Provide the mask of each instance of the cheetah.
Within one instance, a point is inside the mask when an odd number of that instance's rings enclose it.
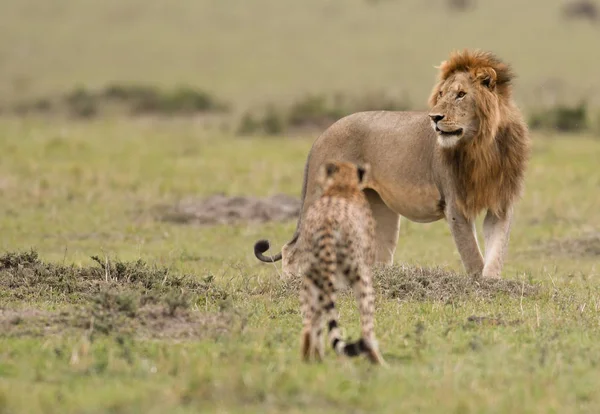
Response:
[[[372,285],[371,270],[375,258],[374,245],[375,230],[372,213],[363,191],[370,169],[370,165],[360,166],[346,162],[329,161],[322,165],[319,174],[320,197],[310,207],[302,227],[299,241],[303,260],[302,285],[300,296],[303,324],[301,351],[304,362],[313,358],[320,362],[324,356],[323,325],[327,322],[328,340],[336,353],[352,357],[364,354],[375,364],[386,365],[380,354],[374,332],[374,293]],[[354,291],[359,308],[361,327],[361,337],[357,342],[346,343],[342,340],[338,322],[339,316],[335,305],[337,288],[342,281],[348,284]]]

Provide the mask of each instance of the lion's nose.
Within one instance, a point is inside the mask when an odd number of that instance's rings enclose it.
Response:
[[[445,115],[437,114],[429,114],[429,116],[432,120],[435,124],[443,119],[444,119]]]

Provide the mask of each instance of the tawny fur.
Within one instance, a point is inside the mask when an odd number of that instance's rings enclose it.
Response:
[[[511,68],[489,52],[476,51],[472,52],[466,51],[451,54],[450,59],[440,65],[440,80],[434,88],[429,101],[430,107],[434,108],[437,103],[440,90],[456,72],[466,72],[475,80],[482,76],[490,76],[494,85],[493,90],[474,81],[477,96],[476,109],[480,127],[477,135],[466,145],[444,151],[444,159],[452,171],[456,186],[459,204],[465,216],[473,218],[483,209],[489,209],[499,216],[504,216],[507,209],[521,193],[524,173],[530,150],[530,146],[526,125],[512,99],[512,82],[514,74]],[[490,97],[493,93],[499,98],[497,106]]]
[[[327,162],[321,169],[319,184],[322,195],[309,209],[301,229],[301,241],[299,247],[301,253],[303,285],[301,296],[303,323],[302,344],[301,348],[303,357],[307,361],[312,358],[319,360],[323,357],[323,330],[325,323],[329,332],[329,342],[337,354],[349,356],[357,356],[364,353],[373,363],[382,364],[383,360],[379,353],[374,331],[374,296],[371,278],[371,267],[374,261],[374,224],[369,205],[362,191],[363,184],[368,173],[368,166],[358,168],[354,164],[337,162]],[[336,288],[341,282],[345,282],[353,288],[358,304],[361,322],[362,337],[354,343],[346,343],[342,340],[338,322],[338,312],[336,308]]]
[[[340,120],[325,131],[314,143],[306,162],[302,192],[302,210],[294,236],[276,256],[263,256],[270,246],[267,240],[255,243],[255,256],[263,261],[283,260],[283,270],[286,275],[297,275],[299,263],[297,244],[301,238],[299,230],[309,208],[319,197],[317,177],[320,166],[330,159],[361,164],[370,162],[372,170],[371,180],[365,193],[376,221],[376,262],[391,264],[397,244],[401,216],[416,222],[427,223],[446,218],[466,271],[471,274],[481,274],[486,277],[499,277],[508,241],[514,206],[520,195],[530,147],[527,127],[512,97],[513,72],[509,66],[489,52],[463,51],[453,53],[439,68],[439,77],[429,99],[430,112],[378,111],[355,113]],[[485,261],[475,235],[475,218],[483,210],[486,214],[484,221]]]

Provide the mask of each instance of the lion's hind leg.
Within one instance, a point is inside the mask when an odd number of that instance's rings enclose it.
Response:
[[[370,206],[375,222],[375,246],[376,244],[375,262],[389,265],[393,264],[393,259],[398,240],[400,227],[400,215],[389,208],[384,202],[377,192],[371,189],[366,189],[364,191]]]

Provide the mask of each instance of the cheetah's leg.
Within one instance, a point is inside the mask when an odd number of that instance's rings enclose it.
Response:
[[[355,277],[350,279],[358,304],[359,309],[362,335],[360,340],[356,343],[355,347],[366,353],[371,362],[380,365],[386,365],[380,353],[374,331],[374,293],[372,285],[372,281],[370,268],[366,264],[358,267],[358,273]]]
[[[312,354],[315,361],[321,362],[324,356],[324,350],[322,334],[323,330],[323,309],[317,306],[317,308],[313,314],[312,320],[311,333]]]
[[[304,317],[304,330],[303,337],[308,339],[309,345],[308,347],[309,359],[312,358],[317,361],[321,361],[324,357],[323,334],[324,311],[322,302],[324,285],[323,278],[323,273],[313,266],[308,269],[305,285],[307,286],[306,293],[307,300],[306,313]]]
[[[311,308],[315,306],[311,302],[312,296],[310,291],[311,287],[308,280],[304,278],[300,294],[301,310],[303,321],[303,329],[301,339],[301,353],[302,357],[305,362],[309,362],[312,348],[311,336],[312,313]]]
[[[325,319],[327,322],[328,332],[328,340],[336,354],[344,356],[346,344],[342,339],[338,321],[339,321],[339,314],[335,305],[336,301],[336,294],[334,282],[330,277],[324,286],[322,295],[320,296],[322,308],[325,310]]]

